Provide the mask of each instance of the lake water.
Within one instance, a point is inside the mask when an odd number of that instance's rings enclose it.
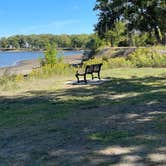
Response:
[[[44,57],[44,53],[42,52],[0,52],[0,67],[14,66],[15,65],[20,61],[24,60],[28,60],[42,58]],[[84,52],[82,51],[65,51],[61,53],[65,56],[69,56],[74,55],[81,54]]]

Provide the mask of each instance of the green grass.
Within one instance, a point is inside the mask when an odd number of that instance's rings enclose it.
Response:
[[[156,118],[156,125],[157,129],[164,133],[166,133],[166,114],[162,114]]]
[[[12,106],[6,106],[6,104],[1,104],[1,113],[0,124],[0,128],[3,128],[4,126],[10,128],[14,128],[20,126],[25,127],[32,126],[36,126],[46,122],[52,119],[64,119],[73,113],[70,110],[70,106],[66,104],[62,106],[61,104],[55,105],[54,103],[48,102],[43,100],[43,102],[42,104],[39,98],[38,101],[33,102],[26,100],[24,102],[17,100],[16,99],[15,104],[9,104]]]
[[[129,137],[129,133],[128,133],[125,131],[106,131],[104,132],[99,133],[94,133],[89,136],[89,139],[95,141],[100,141],[104,143],[108,143],[110,142],[119,140],[124,139],[128,137]]]
[[[114,164],[122,164],[125,156],[138,156],[141,160],[136,160],[131,163],[128,159],[127,164],[149,164],[156,165],[165,163],[156,161],[148,158],[152,154],[165,154],[166,140],[165,142],[166,133],[165,129],[166,87],[166,68],[150,68],[134,69],[120,68],[118,69],[102,70],[101,77],[109,79],[99,85],[76,85],[66,84],[67,81],[75,80],[74,76],[57,77],[55,76],[45,79],[26,80],[18,84],[17,88],[1,90],[0,93],[0,165],[10,164],[23,165],[27,163],[31,165],[93,165],[102,165],[103,163]],[[117,151],[113,152],[108,152],[113,146],[113,149],[120,148],[122,152]]]

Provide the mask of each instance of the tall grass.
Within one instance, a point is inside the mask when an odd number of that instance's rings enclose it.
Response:
[[[51,65],[49,64],[45,65],[42,67],[38,69],[34,69],[32,72],[31,71],[30,78],[45,78],[56,75],[57,76],[68,76],[75,72],[76,70],[75,68],[68,64],[62,63],[58,63]]]
[[[16,76],[12,76],[4,75],[5,76],[1,76],[0,79],[0,90],[5,90],[16,89],[17,87],[17,83]]]

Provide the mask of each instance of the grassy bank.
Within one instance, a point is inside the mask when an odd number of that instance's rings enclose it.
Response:
[[[102,61],[104,69],[113,68],[126,68],[124,67],[131,68],[143,68],[148,67],[161,68],[165,68],[166,66],[166,47],[164,46],[155,46],[157,47],[153,47],[135,48],[125,48],[125,52],[123,49],[119,48],[118,47],[116,51],[112,48],[101,48],[101,50],[98,54],[88,61],[84,63],[86,64],[101,63]]]
[[[90,165],[94,166],[99,165],[113,165],[126,164],[134,165],[138,164],[145,165],[151,165],[166,164],[165,154],[166,140],[165,142],[166,132],[165,124],[166,122],[166,69],[162,68],[158,69],[152,68],[131,69],[123,68],[115,69],[103,70],[101,74],[103,78],[111,79],[99,85],[76,85],[66,84],[67,81],[75,79],[73,75],[64,77],[58,77],[54,76],[44,79],[29,80],[19,83],[15,89],[6,90],[0,91],[0,165],[9,165],[13,164],[18,165],[54,165]]]

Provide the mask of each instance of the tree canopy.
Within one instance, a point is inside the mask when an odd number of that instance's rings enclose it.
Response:
[[[105,38],[105,37],[108,32],[108,31],[113,30],[116,28],[117,22],[122,21],[126,26],[126,35],[129,35],[134,32],[147,33],[148,33],[150,37],[154,35],[158,43],[163,44],[166,33],[166,4],[165,0],[96,0],[96,6],[95,4],[94,10],[98,11],[98,22],[95,27],[96,32],[98,32],[98,33],[101,38]]]
[[[0,48],[12,48],[17,49],[21,48],[40,49],[46,49],[49,44],[51,45],[55,45],[59,48],[79,48],[83,49],[86,48],[87,44],[91,39],[93,36],[94,35],[82,34],[74,35],[70,35],[64,34],[60,35],[44,34],[38,35],[32,34],[34,35],[19,35],[11,36],[7,38],[4,37],[0,39]]]

